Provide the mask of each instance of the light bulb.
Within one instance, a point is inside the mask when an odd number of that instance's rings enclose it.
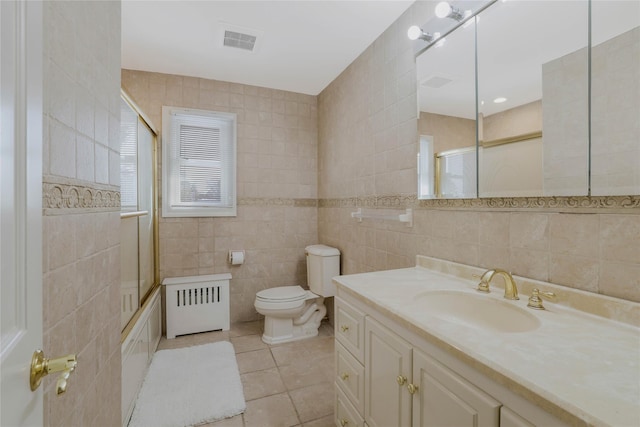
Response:
[[[407,35],[410,40],[417,40],[423,33],[422,29],[415,25],[409,28],[407,32]]]
[[[439,18],[445,18],[451,13],[452,9],[451,5],[447,2],[446,1],[442,1],[436,5],[435,12],[436,16]]]
[[[493,100],[494,103],[503,103],[507,101],[507,98],[503,97],[498,97]]]

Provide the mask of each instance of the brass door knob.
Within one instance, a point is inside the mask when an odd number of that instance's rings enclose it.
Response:
[[[58,379],[56,388],[57,394],[61,394],[65,392],[67,387],[67,381],[70,375],[74,370],[77,364],[76,355],[72,354],[63,357],[51,359],[45,358],[43,350],[36,350],[33,354],[31,363],[30,376],[30,386],[32,391],[35,391],[39,386],[43,377],[51,373],[62,372]]]
[[[414,394],[418,392],[419,388],[417,385],[412,384],[408,384],[408,389],[409,393],[413,395]]]
[[[348,380],[349,378],[349,374],[347,373],[342,373],[341,375],[341,379],[344,381]]]
[[[343,427],[347,426],[349,423],[350,422],[346,419],[341,419],[340,421],[340,425]]]
[[[342,325],[341,327],[341,331],[343,332],[347,332],[349,330],[349,326],[346,325]]]
[[[400,375],[396,378],[397,383],[401,386],[405,384],[407,380],[408,379],[404,376]]]

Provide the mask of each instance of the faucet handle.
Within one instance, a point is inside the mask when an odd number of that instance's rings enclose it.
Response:
[[[489,284],[486,282],[481,281],[478,285],[476,289],[476,290],[480,292],[489,293],[490,291]]]
[[[475,274],[472,274],[472,277],[481,280],[478,284],[476,289],[477,291],[485,293],[489,293],[490,291],[488,282],[482,279],[483,276]]]
[[[534,288],[528,302],[527,306],[534,309],[544,310],[543,301],[541,297],[543,297],[551,300],[555,299],[556,295],[552,292],[540,291],[536,288]]]

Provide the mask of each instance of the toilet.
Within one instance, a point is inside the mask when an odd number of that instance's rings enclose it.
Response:
[[[340,274],[340,253],[338,249],[323,245],[312,245],[305,248],[307,264],[307,280],[310,290],[306,290],[299,286],[284,286],[267,289],[257,292],[254,304],[256,311],[265,316],[264,332],[262,338],[263,342],[270,344],[284,343],[317,336],[320,324],[326,313],[324,298],[335,295],[335,288],[331,278]]]

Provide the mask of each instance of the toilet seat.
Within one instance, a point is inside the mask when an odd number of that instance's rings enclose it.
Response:
[[[305,300],[307,297],[307,291],[299,286],[285,286],[281,287],[270,288],[260,291],[256,294],[256,300],[272,304],[281,303],[291,303]]]

